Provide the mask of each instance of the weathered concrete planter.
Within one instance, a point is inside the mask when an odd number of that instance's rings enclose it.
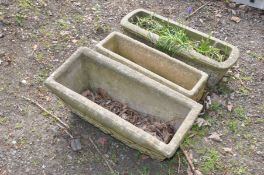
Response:
[[[174,57],[205,72],[209,75],[208,85],[212,87],[220,81],[229,68],[233,66],[236,62],[239,56],[239,50],[234,46],[230,44],[213,37],[210,37],[210,41],[213,46],[225,51],[228,57],[224,62],[218,62],[193,50],[188,50],[180,49]],[[132,33],[144,39],[156,44],[159,38],[159,36],[140,27],[130,22],[137,17],[147,16],[151,16],[155,19],[162,21],[171,25],[184,30],[189,38],[193,40],[199,41],[209,38],[209,35],[203,33],[191,28],[163,17],[152,12],[142,9],[138,9],[133,11],[124,17],[121,21],[122,27]]]
[[[208,75],[205,73],[194,68],[159,51],[148,46],[133,39],[122,34],[117,32],[113,32],[102,41],[97,44],[97,50],[103,54],[111,58],[128,66],[133,69],[138,71],[147,76],[179,92],[195,100],[199,100],[202,96],[207,82]]]
[[[262,0],[235,0],[236,3],[239,3],[251,6],[256,8],[263,9],[264,9],[264,1]]]
[[[137,149],[149,155],[154,158],[161,160],[173,156],[176,150],[183,139],[185,134],[189,130],[202,108],[200,104],[173,90],[116,61],[108,58],[87,48],[80,48],[59,68],[45,81],[46,86],[69,106],[73,112],[79,115],[89,122],[98,127],[103,131],[110,134],[133,148]],[[179,127],[172,139],[167,145],[150,134],[137,127],[113,113],[79,94],[87,89],[96,89],[100,87],[107,91],[110,96],[123,103],[127,103],[132,108],[136,110],[156,117],[162,120],[167,121],[174,120]]]

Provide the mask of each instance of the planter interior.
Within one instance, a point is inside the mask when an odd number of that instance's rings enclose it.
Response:
[[[167,157],[171,157],[174,153],[188,130],[192,125],[195,119],[198,115],[202,107],[201,105],[174,91],[115,61],[101,55],[87,48],[81,48],[45,81],[46,86],[54,92],[59,97],[76,113],[91,123],[100,128],[105,132],[109,133],[126,144],[147,154],[154,158],[162,160]],[[110,96],[134,109],[143,113],[151,115],[160,120],[167,121],[173,120],[178,129],[168,145],[139,128],[126,121],[115,114],[87,99],[80,94],[86,89],[95,90],[101,88],[107,91]]]
[[[134,69],[159,82],[193,99],[198,100],[201,98],[208,77],[205,73],[194,68],[182,62],[172,58],[148,46],[133,39],[122,34],[117,32],[114,32],[107,37],[97,45],[97,50],[102,53]]]

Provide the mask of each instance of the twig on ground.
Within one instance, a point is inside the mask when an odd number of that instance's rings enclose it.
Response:
[[[208,2],[204,4],[198,8],[185,18],[186,20],[193,16],[195,14],[204,7],[208,5],[210,3]]]
[[[238,80],[239,80],[239,81],[241,85],[242,86],[246,89],[250,91],[252,91],[252,89],[251,89],[245,85],[242,79],[238,77],[234,77]]]
[[[196,175],[196,170],[192,161],[187,152],[183,147],[183,146],[180,145],[180,149],[181,149],[183,153],[186,158],[189,165],[193,174],[194,175]]]
[[[52,117],[58,122],[57,125],[61,128],[62,128],[64,132],[65,132],[72,138],[74,138],[72,134],[70,132],[70,127],[66,124],[59,118],[53,114],[48,111],[48,110],[43,107],[38,103],[31,99],[23,96],[20,97],[22,98],[37,106],[42,110],[48,114]],[[115,172],[110,165],[108,161],[105,157],[100,151],[99,149],[91,138],[89,137],[90,142],[92,143],[96,150],[101,156],[104,160],[110,170],[113,175]]]
[[[110,165],[108,161],[103,154],[102,154],[97,146],[91,138],[89,136],[89,139],[92,144],[95,148],[96,150],[101,156],[104,160],[109,169],[112,174],[115,174],[115,172],[111,166]]]
[[[180,156],[178,154],[178,175],[180,173],[181,163]]]
[[[63,128],[67,129],[68,130],[71,128],[59,118],[53,114],[43,107],[37,102],[29,98],[22,96],[21,96],[22,98],[28,101],[37,106],[42,110],[48,114],[52,117],[63,126]]]
[[[58,126],[67,134],[71,137],[71,139],[75,138],[73,136],[69,130],[70,129],[65,128],[65,127],[58,123],[56,123],[57,125]]]

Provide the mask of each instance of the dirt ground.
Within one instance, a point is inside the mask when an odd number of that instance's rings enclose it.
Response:
[[[194,125],[185,140],[183,145],[191,157],[196,167],[204,174],[263,174],[264,168],[264,115],[264,13],[260,10],[226,3],[226,1],[212,1],[188,20],[183,20],[187,14],[186,10],[189,6],[195,9],[202,5],[201,1],[189,0],[150,0],[146,1],[136,0],[127,1],[119,0],[67,0],[63,1],[55,0],[0,0],[0,175],[41,174],[90,174],[103,175],[110,174],[109,170],[104,161],[87,138],[92,137],[100,151],[106,157],[117,174],[142,174],[147,175],[162,174],[186,174],[188,165],[182,153],[178,151],[172,159],[161,162],[156,161],[128,147],[97,129],[70,112],[66,106],[43,86],[44,79],[67,59],[79,46],[85,46],[93,48],[95,44],[106,36],[112,31],[122,31],[119,24],[121,18],[129,12],[137,8],[144,8],[175,20],[182,21],[187,25],[206,33],[212,32],[213,36],[231,43],[240,49],[241,55],[237,65],[229,71],[221,83],[209,92],[212,104],[205,114],[201,116],[201,127]],[[36,106],[20,97],[25,96],[37,102],[69,124],[75,136],[80,138],[82,149],[75,153],[70,146],[70,137],[62,131],[50,117]],[[233,15],[239,17],[239,22],[230,20]]]

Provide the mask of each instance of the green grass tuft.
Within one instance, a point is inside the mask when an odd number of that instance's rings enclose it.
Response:
[[[185,30],[174,27],[171,26],[153,18],[153,16],[147,16],[143,17],[136,17],[134,21],[131,22],[145,29],[158,35],[159,35],[159,39],[157,42],[157,48],[162,51],[170,55],[174,56],[180,49],[184,49],[188,50],[192,49],[206,56],[219,62],[223,62],[225,59],[225,55],[221,53],[220,49],[212,46],[210,42],[210,37],[206,39],[204,39],[200,41],[195,41],[195,42],[190,39],[186,33]]]
[[[201,166],[201,170],[205,173],[207,173],[205,174],[211,173],[217,169],[220,169],[221,168],[220,163],[220,155],[218,151],[214,149],[212,149],[208,151],[204,157],[203,155],[203,162]]]
[[[32,0],[19,0],[18,3],[18,4],[21,8],[28,9],[32,8],[33,7],[33,3]]]
[[[195,50],[200,53],[219,62],[223,62],[225,58],[224,55],[221,54],[221,50],[218,48],[213,47],[210,43],[210,38],[207,38],[207,39],[199,41],[196,47],[194,47]]]
[[[228,126],[231,131],[235,133],[237,132],[238,128],[238,121],[234,120],[231,120],[228,122]]]

